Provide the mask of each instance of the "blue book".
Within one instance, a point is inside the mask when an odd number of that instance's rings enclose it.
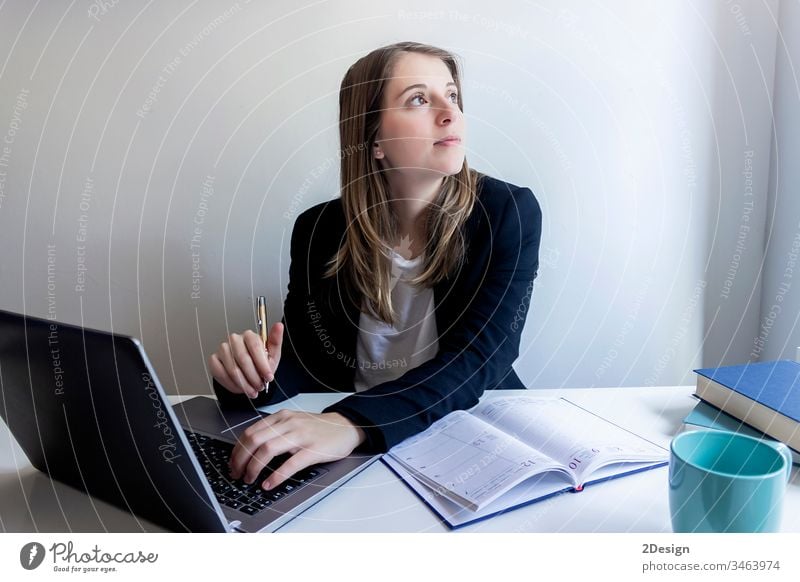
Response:
[[[800,449],[800,363],[788,360],[781,360],[715,368],[697,369],[697,396],[715,407],[771,437],[784,443],[796,451]]]

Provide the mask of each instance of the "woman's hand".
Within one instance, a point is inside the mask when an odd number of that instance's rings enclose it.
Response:
[[[297,472],[311,465],[344,458],[365,440],[365,432],[339,413],[310,413],[283,409],[255,423],[246,429],[233,449],[229,463],[233,479],[242,479],[247,483],[253,483],[265,466],[276,456],[287,453],[292,455],[261,484],[264,489],[272,489]]]
[[[266,350],[259,335],[250,329],[240,334],[231,334],[227,342],[223,342],[215,353],[208,358],[209,368],[214,378],[231,393],[243,393],[254,399],[264,387],[266,382],[272,381],[280,360],[284,325],[278,321],[271,328],[268,337],[268,342]]]

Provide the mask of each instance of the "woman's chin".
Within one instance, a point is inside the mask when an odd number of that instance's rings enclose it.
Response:
[[[427,166],[418,166],[411,170],[406,170],[405,173],[410,177],[412,174],[419,178],[440,178],[458,174],[462,170],[464,163],[463,157],[460,161],[454,161],[451,163],[438,163]]]
[[[430,169],[440,175],[451,176],[459,173],[463,167],[464,163],[464,156],[458,157],[460,158],[441,162],[433,165]]]
[[[464,160],[462,159],[459,163],[450,165],[450,166],[444,173],[449,176],[455,175],[459,173],[462,169],[464,165]]]

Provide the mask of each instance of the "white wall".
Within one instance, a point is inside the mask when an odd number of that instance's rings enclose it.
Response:
[[[727,296],[721,298],[743,215],[745,152],[753,151],[753,197],[764,201],[767,188],[777,1],[747,2],[478,2],[403,3],[366,1],[309,3],[121,2],[100,10],[92,2],[31,4],[23,0],[7,0],[0,10],[0,137],[8,137],[0,204],[0,307],[141,336],[165,385],[172,391],[195,392],[206,390],[205,357],[227,333],[252,326],[252,297],[267,294],[271,320],[280,317],[288,270],[288,243],[294,219],[301,210],[337,195],[337,91],[349,64],[375,47],[403,39],[445,46],[464,57],[469,163],[480,170],[535,190],[544,210],[541,268],[516,368],[529,387],[693,383],[692,367],[747,358],[760,312],[755,274],[760,264],[765,206],[760,202],[747,220],[753,228]]]
[[[800,345],[800,328],[797,321],[800,316],[800,164],[800,84],[797,66],[800,61],[800,1],[781,1],[779,24],[782,32],[778,40],[775,79],[774,122],[775,127],[773,135],[769,195],[767,233],[768,249],[763,274],[764,280],[761,301],[761,317],[757,331],[750,342],[752,354],[765,360],[797,358],[796,347]]]

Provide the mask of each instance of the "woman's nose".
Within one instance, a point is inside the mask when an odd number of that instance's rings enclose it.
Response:
[[[440,105],[437,109],[437,119],[439,123],[443,124],[452,122],[456,115],[461,114],[457,103],[451,103],[448,105]]]

